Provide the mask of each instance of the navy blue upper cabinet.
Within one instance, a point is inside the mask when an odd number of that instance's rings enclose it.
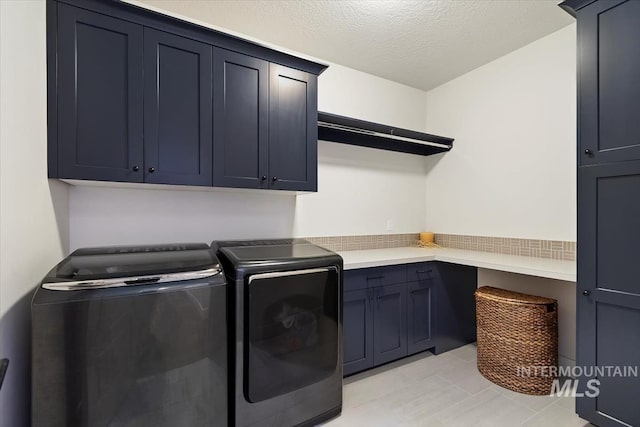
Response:
[[[53,118],[50,113],[49,126],[57,126],[57,135],[50,134],[50,139],[57,138],[58,144],[50,153],[50,163],[56,163],[58,178],[139,182],[143,181],[143,64],[143,26],[61,4],[58,7],[57,56],[58,62],[57,123],[51,123]]]
[[[640,2],[635,0],[619,1],[597,1],[577,11],[578,22],[579,72],[579,156],[581,165],[595,164],[640,159],[640,56],[638,52],[638,41],[640,37]]]
[[[269,175],[270,185],[272,189],[317,191],[317,76],[274,64],[270,64],[269,133]]]
[[[144,92],[144,182],[172,184],[212,185],[212,55],[212,46],[152,29],[144,28],[144,67],[145,73]]]
[[[273,189],[284,190],[315,191],[317,187],[317,128],[316,124],[317,106],[316,76],[251,57],[216,48],[214,59],[214,186]]]
[[[268,188],[268,142],[269,116],[268,112],[269,92],[269,62],[222,49],[215,49],[214,60],[214,185],[225,187],[256,188]]]
[[[47,2],[48,140],[49,177],[53,178],[310,191],[317,189],[317,76],[326,66],[279,52],[247,41],[122,2],[99,0],[51,0]]]

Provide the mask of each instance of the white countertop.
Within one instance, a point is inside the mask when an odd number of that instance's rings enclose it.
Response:
[[[483,268],[548,278],[576,282],[576,261],[569,261],[501,254],[449,248],[431,248],[403,247],[397,248],[344,251],[338,251],[344,261],[344,270],[390,265],[429,261],[440,261]]]

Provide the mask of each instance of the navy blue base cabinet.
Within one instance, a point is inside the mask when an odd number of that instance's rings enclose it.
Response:
[[[426,262],[344,271],[344,375],[349,375],[429,349],[438,354],[475,341],[476,333],[474,292],[477,287],[477,268],[437,262]]]
[[[436,313],[436,341],[435,354],[439,354],[472,342],[476,341],[476,319],[475,292],[477,288],[477,268],[468,266],[438,262],[437,267],[439,278],[437,290]]]
[[[379,365],[403,357],[407,355],[407,339],[406,298],[407,294],[405,282],[393,285],[381,286],[374,289],[375,296],[374,301],[375,306],[374,310],[373,359],[374,365]]]
[[[343,305],[343,349],[344,375],[368,369],[373,366],[373,323],[372,298],[370,289],[360,289],[344,292]]]
[[[577,319],[576,367],[637,367],[640,363],[640,270],[638,244],[640,233],[640,52],[637,45],[640,38],[640,0],[566,0],[560,5],[577,18],[578,53],[578,184]],[[588,369],[594,375],[579,378],[576,411],[580,417],[600,427],[640,426],[640,410],[637,405],[640,394],[640,377],[598,376],[596,370]],[[588,387],[589,383],[598,388],[597,395]]]
[[[50,178],[249,188],[300,191],[317,191],[317,77],[327,66],[286,54],[231,36],[121,2],[101,0],[49,0],[47,4],[48,96],[48,157]]]

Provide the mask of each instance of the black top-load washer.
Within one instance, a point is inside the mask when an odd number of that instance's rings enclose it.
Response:
[[[32,426],[37,427],[51,426],[124,427],[228,426],[226,279],[210,246],[203,244],[180,244],[175,245],[97,248],[77,250],[51,270],[35,293],[32,302]]]
[[[213,242],[212,246],[224,269],[230,287],[236,286],[229,294],[232,326],[230,332],[235,339],[230,358],[235,365],[230,398],[230,417],[236,426],[275,426],[313,425],[339,414],[342,406],[342,280],[343,260],[339,255],[301,239],[286,240],[234,241]]]

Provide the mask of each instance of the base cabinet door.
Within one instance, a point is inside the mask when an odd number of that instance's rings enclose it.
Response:
[[[344,292],[343,327],[343,374],[347,375],[373,367],[373,315],[371,301],[371,289],[361,289],[357,290]]]
[[[577,356],[576,365],[591,367],[637,367],[640,363],[640,265],[638,261],[638,243],[640,239],[640,160],[579,168],[578,180],[578,251]],[[585,396],[576,398],[577,414],[599,426],[640,426],[640,412],[637,401],[640,394],[640,378],[636,376],[604,375],[579,378],[578,387]],[[587,388],[589,384],[597,387],[597,393]]]
[[[435,343],[434,354],[440,354],[476,341],[476,308],[474,292],[477,288],[477,268],[473,267],[437,261],[435,265],[437,272],[433,279],[436,286],[437,302],[434,308],[434,325]]]
[[[391,285],[374,288],[374,302],[375,306],[374,313],[374,364],[377,365],[406,356],[407,355],[406,298],[406,283]]]
[[[432,280],[424,280],[417,282],[411,282],[407,284],[407,353],[410,355],[430,348],[434,346],[434,342],[432,328],[432,319],[434,295],[434,286]]]

